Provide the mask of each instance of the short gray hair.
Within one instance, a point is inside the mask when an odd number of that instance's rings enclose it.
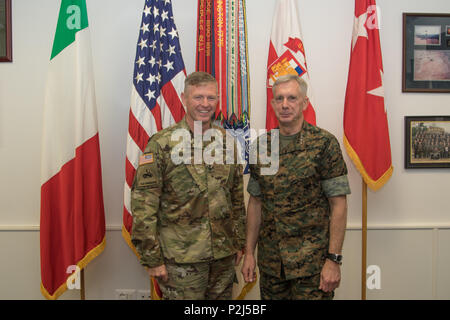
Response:
[[[275,89],[278,85],[286,83],[292,81],[296,81],[299,86],[301,95],[306,96],[307,92],[308,85],[305,80],[304,80],[297,75],[293,74],[287,74],[289,75],[284,75],[279,77],[275,82],[272,87],[272,92],[274,96],[275,94]]]

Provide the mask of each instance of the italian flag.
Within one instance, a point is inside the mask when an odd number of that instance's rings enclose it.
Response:
[[[67,288],[67,280],[75,268],[82,269],[105,248],[105,226],[99,142],[92,61],[86,4],[85,0],[62,0],[50,62],[46,89],[43,122],[41,176],[41,202],[40,235],[41,261],[41,292],[47,299],[57,299]]]

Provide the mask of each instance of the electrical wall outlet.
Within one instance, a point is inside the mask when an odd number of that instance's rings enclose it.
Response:
[[[136,300],[136,290],[134,289],[116,289],[115,292],[116,300]]]
[[[150,294],[150,290],[138,290],[137,293],[137,300],[149,300],[151,299]]]

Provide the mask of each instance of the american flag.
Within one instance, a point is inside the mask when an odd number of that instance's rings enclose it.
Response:
[[[140,156],[143,152],[149,139],[154,133],[179,121],[184,117],[185,111],[181,101],[180,95],[184,87],[184,82],[186,75],[179,39],[173,17],[171,0],[146,0],[143,12],[137,47],[135,60],[127,142],[126,165],[126,179],[124,189],[123,236],[131,248],[135,250],[130,240],[132,221],[130,201],[131,188],[138,165]]]

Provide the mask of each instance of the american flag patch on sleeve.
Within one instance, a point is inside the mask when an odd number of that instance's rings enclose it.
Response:
[[[154,160],[153,153],[147,153],[142,155],[141,154],[139,161],[139,165],[147,164],[152,163],[153,163]]]

